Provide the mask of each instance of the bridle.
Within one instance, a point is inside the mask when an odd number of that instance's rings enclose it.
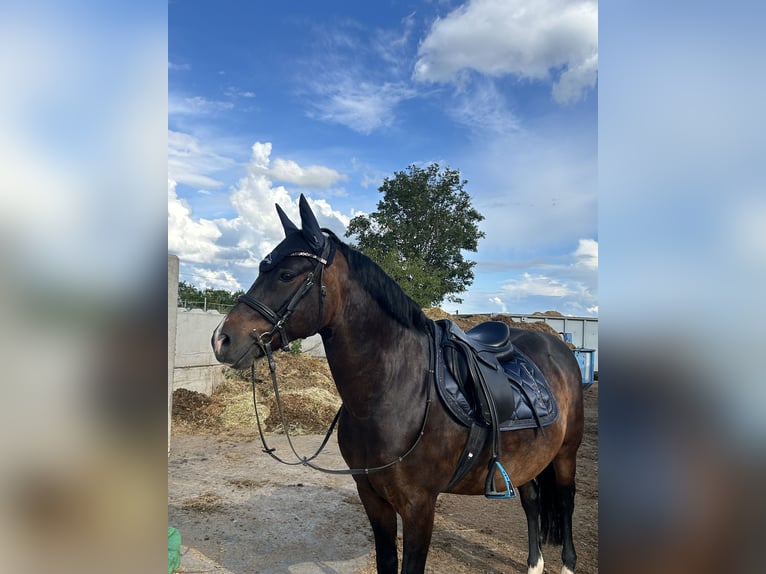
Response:
[[[426,385],[426,406],[420,429],[416,438],[407,451],[387,464],[371,468],[347,469],[328,469],[310,462],[322,452],[337,425],[343,406],[338,410],[321,444],[314,454],[308,457],[302,456],[296,451],[286,424],[277,382],[276,369],[271,343],[275,334],[279,332],[282,350],[288,351],[290,342],[285,331],[285,324],[298,304],[310,291],[314,285],[319,284],[319,308],[316,332],[320,330],[323,317],[323,306],[326,290],[323,280],[323,272],[328,263],[329,250],[331,249],[329,239],[325,244],[321,257],[306,251],[290,253],[289,257],[307,257],[316,261],[314,268],[310,271],[302,284],[277,313],[268,306],[249,294],[241,295],[238,300],[256,311],[274,326],[270,331],[259,334],[255,328],[250,334],[266,356],[272,381],[275,401],[288,443],[297,460],[293,462],[285,461],[273,452],[277,449],[267,446],[256,402],[255,377],[255,361],[251,366],[251,378],[254,407],[257,425],[264,452],[279,462],[288,465],[303,465],[328,474],[366,474],[386,469],[400,462],[414,451],[425,431],[431,404],[431,389],[435,373],[433,369],[429,367],[429,375]],[[435,341],[433,336],[429,331],[429,365],[433,357]]]
[[[251,335],[264,352],[271,364],[273,360],[271,343],[276,332],[280,334],[281,348],[285,351],[289,350],[290,341],[285,330],[285,324],[298,304],[309,292],[318,281],[319,287],[319,299],[317,325],[315,332],[319,331],[322,322],[326,289],[323,282],[323,272],[327,263],[327,256],[330,248],[327,240],[321,257],[313,253],[304,251],[291,253],[288,257],[307,257],[316,261],[314,268],[307,275],[305,280],[288,301],[281,308],[277,313],[265,304],[249,294],[244,294],[238,298],[238,302],[242,302],[257,312],[271,323],[273,327],[270,331],[259,334],[256,329],[251,330]]]

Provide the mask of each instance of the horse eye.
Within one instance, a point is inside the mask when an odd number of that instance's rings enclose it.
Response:
[[[295,274],[291,272],[286,271],[281,273],[279,277],[281,281],[285,282],[289,282],[293,280],[296,276]]]

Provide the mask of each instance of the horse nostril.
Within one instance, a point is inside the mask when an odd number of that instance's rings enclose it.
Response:
[[[224,355],[228,348],[230,344],[230,340],[229,336],[225,333],[216,333],[213,337],[213,346],[214,352],[217,358],[221,359]]]

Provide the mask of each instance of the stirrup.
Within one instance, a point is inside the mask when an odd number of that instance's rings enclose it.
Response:
[[[493,458],[490,462],[488,470],[488,474],[485,483],[485,497],[490,499],[507,498],[515,498],[517,494],[505,469],[497,458]],[[505,482],[505,491],[495,491],[495,471],[499,470]]]

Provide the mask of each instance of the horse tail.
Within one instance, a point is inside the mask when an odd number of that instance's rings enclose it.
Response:
[[[539,491],[541,514],[541,540],[543,544],[563,545],[563,511],[562,506],[559,501],[558,491],[555,473],[552,462],[537,477]]]

